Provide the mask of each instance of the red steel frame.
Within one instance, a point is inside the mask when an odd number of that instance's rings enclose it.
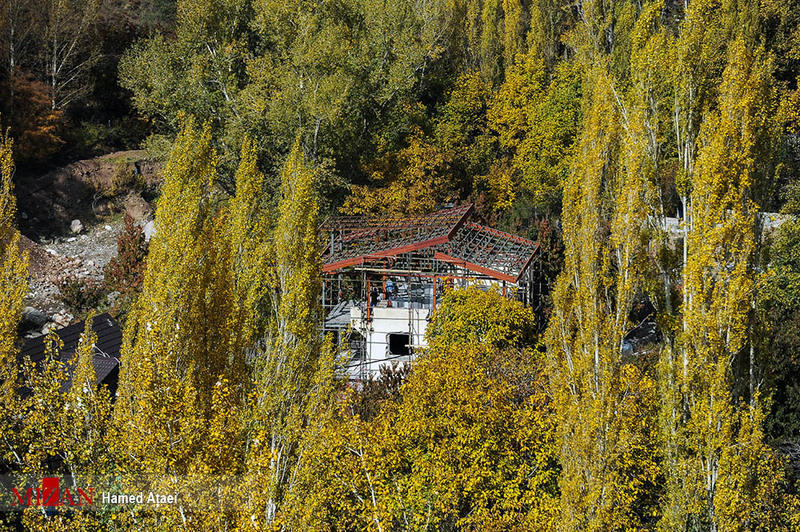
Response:
[[[328,235],[328,240],[323,242],[323,273],[329,274],[353,266],[410,253],[421,252],[426,256],[457,266],[503,281],[518,283],[539,250],[539,244],[524,238],[467,221],[474,211],[473,204],[442,210],[432,214],[413,217],[329,217],[320,227],[320,233]]]
[[[444,245],[438,247],[435,258],[485,274],[500,280],[516,283],[520,280],[539,248],[537,243],[521,237],[474,223],[468,221],[453,239]]]
[[[327,273],[358,264],[363,264],[380,257],[389,257],[422,249],[448,242],[473,212],[473,204],[465,206],[442,210],[432,214],[406,218],[334,217],[327,218],[320,227],[320,231],[330,233],[331,237],[323,253],[323,272]],[[336,252],[337,243],[341,248]],[[380,240],[381,234],[387,238]]]

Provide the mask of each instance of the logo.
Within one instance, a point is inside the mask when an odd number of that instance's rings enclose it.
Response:
[[[41,487],[11,488],[12,496],[11,507],[54,507],[69,506],[76,507],[93,505],[94,496],[94,488],[65,488],[61,491],[59,477],[44,477],[42,481]]]
[[[76,512],[121,511],[132,508],[145,507],[154,509],[181,504],[183,509],[193,507],[204,508],[211,504],[215,507],[225,504],[234,507],[238,500],[234,495],[242,483],[240,478],[233,476],[228,477],[199,475],[192,476],[138,475],[87,475],[75,476],[68,474],[51,473],[50,477],[0,475],[0,512],[19,512],[33,507],[47,515],[65,514],[70,515]]]

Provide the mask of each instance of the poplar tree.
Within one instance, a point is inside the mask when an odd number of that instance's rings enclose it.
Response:
[[[233,335],[231,351],[238,352],[248,347],[265,334],[270,310],[269,284],[270,272],[273,262],[271,238],[271,213],[268,203],[270,197],[265,177],[257,168],[257,145],[252,139],[246,138],[242,146],[240,162],[235,178],[236,194],[229,202],[225,212],[227,226],[224,237],[230,249],[230,272],[233,303],[233,318],[240,324],[230,330]]]
[[[85,327],[78,346],[69,363],[72,367],[71,374],[71,386],[64,398],[65,406],[61,423],[63,436],[60,443],[63,447],[65,461],[73,477],[104,474],[111,463],[111,457],[107,451],[106,432],[111,413],[111,400],[109,389],[103,385],[97,385],[97,377],[94,364],[95,348],[97,337],[92,328],[93,316],[89,315],[86,320]]]
[[[13,190],[13,140],[4,132],[0,132],[0,258],[2,270],[0,277],[0,354],[3,368],[9,363],[16,363],[14,346],[17,334],[17,326],[22,310],[22,301],[27,290],[27,255],[20,252],[20,236],[16,226],[16,200]]]
[[[571,38],[584,71],[582,86],[584,97],[583,124],[563,193],[564,267],[553,294],[553,312],[546,335],[551,385],[559,425],[561,509],[560,530],[640,529],[651,525],[658,508],[656,495],[661,475],[657,446],[657,387],[645,364],[625,357],[625,338],[635,325],[629,320],[636,296],[642,292],[645,282],[648,223],[654,198],[653,169],[656,156],[648,143],[655,127],[648,97],[654,89],[648,68],[629,79],[616,67],[613,30],[624,7],[597,2],[585,2],[581,21]],[[643,7],[641,23],[633,31],[639,45],[647,41],[658,8],[653,3]]]
[[[300,143],[296,142],[283,167],[281,174],[281,194],[277,223],[272,233],[270,275],[268,282],[269,304],[269,321],[264,339],[254,350],[254,386],[247,455],[248,482],[250,499],[243,507],[242,522],[257,529],[270,525],[275,519],[287,494],[295,484],[295,472],[302,455],[300,445],[317,400],[321,398],[328,381],[330,359],[319,356],[323,351],[319,329],[322,310],[320,304],[321,280],[319,249],[317,242],[317,225],[318,207],[314,186],[315,171],[307,161]]]
[[[19,456],[15,454],[15,446],[12,440],[15,434],[14,425],[18,418],[17,373],[17,350],[16,346],[17,328],[23,309],[23,299],[27,291],[27,253],[20,252],[20,237],[16,227],[16,199],[14,195],[12,179],[14,171],[12,152],[13,142],[5,132],[0,132],[0,438],[2,438],[2,457],[13,462],[19,462]]]
[[[755,528],[775,516],[769,507],[775,500],[780,473],[764,443],[761,425],[763,416],[756,392],[749,403],[737,393],[734,366],[748,352],[752,300],[757,276],[754,267],[758,205],[753,200],[759,174],[759,152],[771,113],[770,77],[772,65],[762,46],[751,50],[745,37],[740,35],[730,48],[721,86],[718,110],[708,113],[702,125],[699,154],[691,183],[690,216],[683,284],[682,328],[678,333],[674,353],[668,345],[663,362],[670,386],[665,389],[663,420],[667,442],[668,495],[662,525],[663,530],[685,529],[726,530],[734,527]]]
[[[629,315],[644,272],[642,234],[647,214],[645,176],[640,148],[641,134],[636,128],[635,109],[619,106],[609,74],[601,67],[593,67],[585,83],[589,96],[583,134],[577,149],[575,166],[565,184],[563,217],[565,250],[565,265],[553,295],[554,310],[546,336],[553,394],[559,423],[561,475],[562,530],[597,530],[607,527],[641,527],[647,525],[647,497],[659,474],[653,439],[655,432],[655,383],[639,368],[623,361],[623,339],[632,326]]]
[[[87,486],[107,474],[113,462],[106,438],[111,412],[111,397],[106,385],[98,385],[94,364],[96,336],[92,329],[93,318],[89,316],[75,352],[70,356],[63,352],[63,344],[53,331],[45,339],[47,357],[35,365],[26,360],[23,364],[23,374],[26,391],[21,402],[25,415],[20,427],[20,443],[16,453],[21,459],[18,471],[34,478],[53,475],[53,463],[59,464],[58,474],[68,473],[73,483],[63,487],[76,495],[76,486]],[[27,530],[94,530],[100,528],[101,519],[94,510],[86,508],[73,508],[54,517],[33,508],[22,517]]]
[[[152,238],[142,294],[137,301],[124,336],[119,392],[115,407],[116,441],[125,464],[133,471],[172,475],[185,474],[195,469],[206,472],[222,465],[207,463],[206,445],[209,439],[209,420],[213,418],[215,397],[220,397],[218,388],[231,380],[230,370],[233,366],[229,348],[231,322],[230,253],[226,246],[217,244],[217,236],[225,234],[224,220],[216,215],[213,187],[216,177],[216,156],[212,148],[209,127],[199,128],[190,117],[184,120],[183,130],[176,140],[164,174],[164,183],[156,214],[157,233]]]
[[[261,455],[262,429],[271,431],[286,453],[275,463],[289,468],[300,433],[295,421],[302,424],[309,377],[320,348],[317,330],[319,278],[316,242],[316,209],[312,178],[299,155],[287,162],[278,228],[272,229],[265,176],[257,170],[256,144],[246,138],[236,179],[237,194],[221,206],[214,185],[217,177],[216,162],[208,125],[200,129],[192,119],[184,119],[183,129],[173,148],[156,214],[157,233],[152,239],[143,289],[125,333],[120,391],[116,409],[116,429],[128,470],[173,475],[216,475],[217,480],[244,473],[245,464],[258,476],[255,465],[270,459],[269,451]],[[183,509],[155,525],[199,519],[218,524],[236,519],[230,512],[254,510],[249,503],[237,508],[226,506],[197,517],[187,516]],[[285,479],[270,478],[280,490]],[[251,477],[244,484],[230,489],[246,488]],[[305,313],[295,314],[301,308],[310,309]]]
[[[263,177],[253,171],[252,145],[245,146],[241,171],[242,194],[221,210],[216,190],[217,166],[209,125],[199,127],[193,118],[183,118],[183,129],[174,144],[164,175],[164,183],[155,216],[156,232],[151,241],[142,293],[136,302],[124,334],[119,392],[115,406],[113,440],[125,471],[173,477],[188,475],[184,489],[207,489],[203,475],[240,474],[243,461],[243,406],[250,382],[245,360],[246,343],[254,340],[252,316],[243,314],[243,306],[256,300],[247,289],[261,286],[253,278],[254,266],[248,255],[254,248],[249,241],[253,222],[251,204],[259,198],[255,188]],[[187,506],[180,505],[151,516],[148,526],[159,527],[200,522],[220,525],[233,519],[227,506],[194,515]],[[256,197],[244,199],[246,192]],[[232,221],[243,226],[231,227]]]

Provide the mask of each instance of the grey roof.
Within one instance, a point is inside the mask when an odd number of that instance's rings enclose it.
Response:
[[[97,337],[93,361],[96,374],[96,384],[105,384],[115,388],[118,379],[120,350],[122,342],[122,330],[108,312],[94,317],[92,324],[92,328]],[[64,344],[59,358],[69,367],[69,378],[62,387],[63,392],[72,387],[72,371],[75,365],[71,363],[85,327],[85,321],[80,322],[54,331],[61,339]],[[21,363],[27,356],[35,364],[39,366],[46,356],[44,336],[40,336],[26,341],[18,356]]]
[[[359,305],[355,300],[347,300],[339,303],[331,309],[326,318],[324,324],[325,329],[345,329],[350,323],[350,308]]]

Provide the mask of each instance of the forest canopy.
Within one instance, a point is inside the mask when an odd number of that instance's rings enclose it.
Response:
[[[11,525],[36,529],[383,530],[800,530],[800,71],[800,1],[796,0],[502,0],[185,0],[129,4],[0,0],[0,101],[4,131],[0,145],[0,419],[3,470],[15,475],[46,475],[58,464],[77,476],[116,472],[177,477],[233,475],[240,503],[193,511],[23,513]],[[165,163],[155,216],[158,230],[135,269],[137,281],[125,330],[120,384],[115,396],[86,385],[63,394],[56,357],[41,371],[17,371],[16,329],[26,285],[14,222],[13,163],[33,167],[71,152],[140,144]],[[428,324],[427,344],[410,367],[387,366],[374,378],[354,384],[343,375],[333,339],[319,334],[324,317],[317,227],[325,214],[423,215],[446,205],[474,203],[479,220],[540,242],[541,306],[528,308],[497,290],[449,289]],[[86,132],[111,119],[128,134],[89,143]],[[78,380],[91,381],[88,348],[76,353]],[[35,395],[19,396],[15,382]]]

